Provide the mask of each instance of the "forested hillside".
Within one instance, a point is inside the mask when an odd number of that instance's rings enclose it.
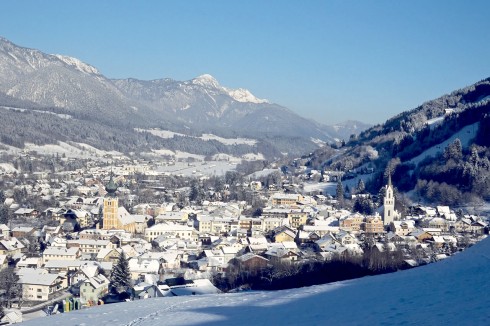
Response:
[[[386,177],[390,172],[394,183],[400,191],[416,190],[415,195],[422,199],[450,204],[457,204],[484,199],[490,199],[488,190],[490,183],[489,166],[490,146],[490,78],[423,104],[410,111],[404,112],[385,122],[361,132],[358,137],[353,137],[345,144],[340,144],[334,148],[324,148],[317,151],[309,157],[309,165],[315,168],[328,168],[348,172],[357,171],[366,166],[375,168],[367,183],[367,189],[375,194],[386,181]]]

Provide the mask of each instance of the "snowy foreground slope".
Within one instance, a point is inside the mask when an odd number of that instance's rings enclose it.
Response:
[[[107,305],[29,321],[24,325],[218,325],[374,325],[411,324],[434,325],[448,324],[455,325],[490,325],[490,239],[486,239],[466,251],[444,261],[415,269],[396,273],[298,289],[270,292],[250,292],[230,294],[162,298],[137,301],[127,303]]]

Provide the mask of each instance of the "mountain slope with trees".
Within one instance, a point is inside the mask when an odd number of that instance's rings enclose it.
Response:
[[[82,137],[105,139],[104,135],[98,135],[100,128],[93,126],[91,134],[81,135],[76,129],[87,129],[82,125],[91,124],[103,126],[126,139],[123,150],[137,152],[141,147],[141,137],[132,130],[155,128],[174,131],[188,135],[199,136],[204,133],[212,133],[224,137],[254,137],[263,148],[271,149],[261,153],[268,158],[278,158],[284,153],[299,155],[318,149],[319,141],[328,142],[337,137],[334,129],[301,117],[288,109],[258,98],[245,89],[229,89],[222,86],[210,75],[205,75],[186,81],[167,79],[144,81],[134,79],[112,80],[101,74],[96,68],[71,57],[47,54],[37,50],[18,46],[6,39],[0,37],[0,107],[15,108],[21,111],[39,111],[50,114],[43,115],[34,114],[27,119],[32,122],[28,125],[18,119],[26,118],[21,114],[9,116],[12,126],[22,126],[22,132],[15,134],[0,131],[2,138],[6,138],[9,144],[15,146],[24,142],[49,143]],[[193,153],[206,155],[222,152],[219,145],[194,138],[186,139],[175,137],[170,140],[149,141],[143,148],[181,150],[183,146]],[[41,134],[38,124],[48,121],[55,131]],[[71,125],[62,133],[57,130],[56,125]],[[244,151],[229,148],[225,153]],[[257,152],[258,148],[248,148],[248,152]],[[107,146],[101,141],[95,147]],[[34,121],[39,117],[43,118],[38,122]],[[131,148],[130,143],[138,144]],[[188,142],[195,142],[190,147]]]
[[[309,166],[320,169],[327,168],[345,171],[347,176],[368,167],[374,168],[374,172],[365,186],[370,192],[376,193],[385,182],[388,174],[392,174],[393,183],[401,191],[416,190],[417,199],[435,201],[447,204],[459,204],[471,201],[490,200],[488,189],[490,178],[488,163],[490,152],[490,78],[425,103],[410,111],[404,112],[390,119],[383,124],[374,126],[353,137],[346,144],[319,149],[309,156]]]

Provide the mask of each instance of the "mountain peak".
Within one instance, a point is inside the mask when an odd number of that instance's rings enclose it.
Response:
[[[98,70],[94,67],[88,64],[87,64],[76,58],[68,56],[56,54],[54,54],[54,56],[66,64],[72,66],[76,69],[84,73],[91,74],[99,75],[100,74]]]
[[[191,81],[194,85],[195,84],[207,87],[220,88],[220,86],[218,82],[214,77],[209,74],[204,74],[195,78]]]
[[[225,89],[229,95],[230,96],[235,100],[239,102],[243,102],[256,103],[258,104],[263,103],[270,103],[268,100],[264,99],[260,99],[254,96],[249,90],[241,88],[237,88],[239,89]]]

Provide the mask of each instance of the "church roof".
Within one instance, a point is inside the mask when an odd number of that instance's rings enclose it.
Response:
[[[106,192],[107,190],[107,195],[113,197],[115,197],[115,193],[117,189],[117,185],[115,183],[113,179],[113,175],[111,171],[110,179],[107,185],[105,187]]]

